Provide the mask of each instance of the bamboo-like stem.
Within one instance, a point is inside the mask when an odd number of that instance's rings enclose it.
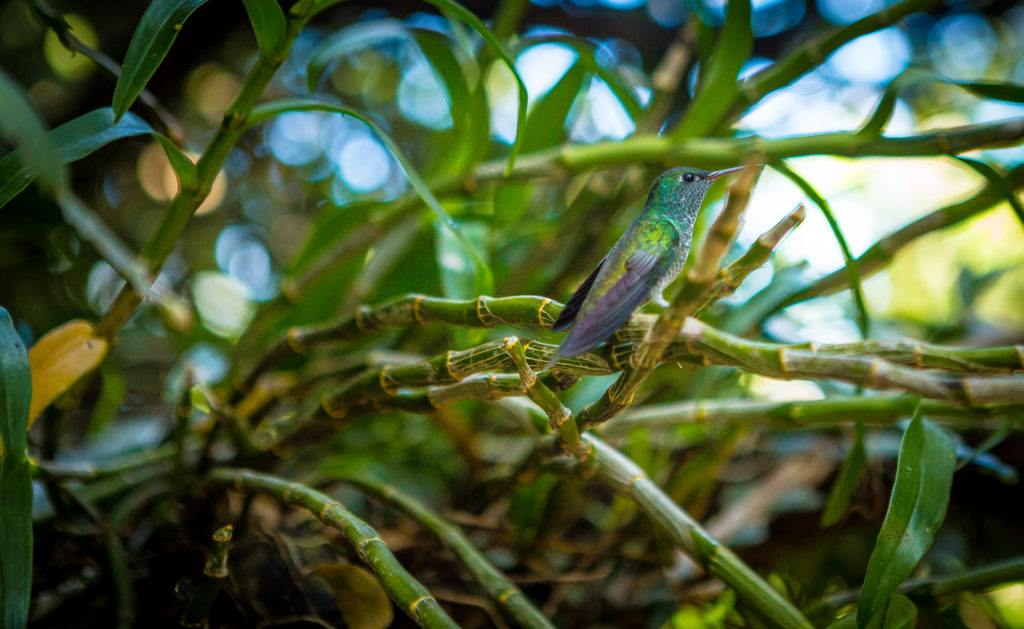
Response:
[[[502,347],[509,354],[518,372],[523,393],[543,410],[549,419],[550,428],[555,435],[559,446],[568,454],[574,456],[582,462],[589,456],[589,448],[586,443],[581,441],[579,430],[570,410],[566,408],[555,394],[537,376],[531,367],[525,353],[525,348],[531,344],[528,340],[524,345],[515,337],[506,337]]]
[[[1003,192],[994,183],[988,183],[969,198],[936,210],[887,235],[869,247],[855,261],[862,277],[867,277],[888,265],[897,252],[918,238],[960,223],[987,210],[1005,200]],[[838,269],[797,289],[782,302],[783,307],[821,296],[831,294],[848,287],[848,279],[844,269]],[[1013,169],[1007,174],[1006,184],[1015,190],[1024,186],[1024,164]]]
[[[590,433],[582,437],[592,446],[593,460],[597,475],[601,480],[633,499],[656,527],[670,539],[673,544],[735,591],[739,599],[756,611],[761,618],[772,626],[787,629],[812,627],[811,623],[788,601],[763,580],[733,552],[710,536],[697,522],[677,505],[631,460]]]
[[[228,561],[228,556],[234,529],[232,525],[227,525],[214,532],[212,536],[213,546],[207,557],[203,571],[203,576],[194,593],[189,604],[181,618],[181,626],[186,627],[202,627],[208,624],[207,618],[214,602],[225,580],[229,576]]]
[[[604,425],[604,434],[621,434],[636,428],[668,428],[686,424],[714,422],[719,423],[747,422],[779,429],[794,429],[835,426],[848,423],[890,424],[901,418],[910,417],[920,404],[922,414],[934,419],[975,419],[1020,413],[1024,408],[1013,406],[979,409],[942,401],[926,400],[910,395],[884,395],[880,396],[834,397],[818,400],[772,401],[741,399],[673,402],[634,407]]]
[[[844,26],[835,28],[802,43],[795,49],[743,82],[739,91],[737,109],[743,109],[756,102],[769,93],[788,84],[823,62],[833,52],[843,45],[861,36],[887,27],[914,12],[926,9],[938,3],[938,0],[906,0],[887,7],[880,11]]]
[[[432,533],[454,552],[480,585],[505,613],[522,627],[535,628],[552,628],[552,624],[509,579],[488,560],[458,528],[418,501],[389,484],[364,476],[342,477],[343,482],[351,483],[377,496],[400,509]]]
[[[350,512],[340,503],[326,495],[307,486],[270,475],[243,469],[217,468],[208,475],[208,482],[216,486],[231,487],[239,491],[265,493],[287,504],[302,508],[327,525],[341,531],[361,559],[376,575],[391,598],[412,620],[425,627],[457,627],[435,599],[417,580],[404,569],[375,530]]]
[[[216,178],[229,154],[247,127],[247,119],[279,67],[289,55],[293,41],[311,15],[289,17],[284,43],[270,56],[261,53],[246,77],[238,94],[225,113],[220,126],[196,164],[196,182],[188,187],[183,185],[164,212],[158,225],[140,252],[154,277],[170,254],[192,216],[208,195]],[[97,327],[98,333],[112,341],[140,304],[143,297],[129,286],[125,286],[117,295]]]
[[[806,214],[803,204],[799,204],[794,210],[768,231],[761,235],[749,249],[739,258],[721,271],[718,279],[713,287],[709,290],[703,303],[698,306],[694,314],[698,313],[719,299],[733,293],[751,273],[764,265],[783,238],[787,235],[803,221]]]
[[[897,592],[907,594],[916,598],[924,597],[938,599],[958,592],[983,591],[1004,583],[1024,580],[1024,556],[1019,556],[1007,560],[967,570],[955,575],[943,575],[906,581],[897,588]],[[860,597],[860,589],[831,593],[807,606],[806,612],[809,617],[822,617],[845,605],[857,602]]]

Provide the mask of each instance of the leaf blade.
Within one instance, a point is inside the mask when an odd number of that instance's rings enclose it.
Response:
[[[126,113],[163,61],[186,19],[207,0],[154,0],[147,8],[134,32],[122,65],[122,71],[116,83],[112,102],[116,120]]]
[[[152,133],[152,128],[140,118],[130,113],[116,120],[111,108],[101,108],[87,113],[53,129],[46,135],[56,151],[56,157],[59,162],[66,164],[85,157],[103,146],[119,139]],[[23,151],[19,148],[0,159],[0,209],[32,182],[35,176],[22,160]]]
[[[285,39],[287,26],[286,19],[282,10],[277,0],[242,0],[249,18],[257,41],[257,45],[262,55],[270,57],[277,54]]]
[[[946,512],[955,464],[955,447],[952,440],[939,428],[916,414],[903,437],[898,459],[896,477],[887,512],[869,561],[857,612],[857,626],[863,628],[888,605],[890,597],[910,574],[931,545]]]
[[[0,308],[0,602],[2,627],[24,627],[27,623],[31,591],[32,569],[32,499],[31,476],[27,447],[27,430],[31,391],[30,370],[26,351],[6,309]]]

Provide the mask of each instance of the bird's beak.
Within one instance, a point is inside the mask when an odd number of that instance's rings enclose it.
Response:
[[[739,167],[728,168],[711,172],[704,177],[708,180],[715,180],[723,176],[743,170],[744,166],[737,166]]]

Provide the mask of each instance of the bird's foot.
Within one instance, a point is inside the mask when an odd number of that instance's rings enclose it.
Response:
[[[671,304],[660,293],[656,293],[651,296],[651,300],[654,304],[662,309],[667,309]]]

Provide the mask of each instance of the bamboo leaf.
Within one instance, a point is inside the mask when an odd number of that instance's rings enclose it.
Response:
[[[109,346],[106,340],[96,334],[92,324],[82,320],[73,320],[53,329],[38,340],[27,353],[31,369],[32,397],[28,417],[29,426],[41,412],[83,376],[96,368],[105,357]]]
[[[866,468],[867,459],[864,441],[864,428],[862,424],[856,424],[855,429],[856,430],[854,443],[829,494],[821,519],[821,526],[828,527],[836,524],[846,512],[852,497]]]
[[[516,157],[520,153],[525,134],[525,126],[528,101],[528,96],[525,83],[515,67],[515,62],[503,45],[490,30],[476,15],[454,0],[424,0],[453,16],[477,32],[491,47],[494,52],[510,70],[517,84],[518,102],[516,136],[510,152],[506,169],[506,175],[511,173]]]
[[[857,261],[850,249],[843,233],[826,199],[807,181],[782,161],[777,161],[772,164],[775,169],[795,183],[822,212],[840,248],[845,261],[845,268],[849,281],[858,315],[858,325],[863,339],[868,338],[871,324],[862,285],[862,280]]]
[[[254,108],[249,118],[249,124],[253,126],[260,124],[275,116],[288,111],[323,111],[340,114],[356,118],[368,125],[401,165],[411,185],[423,201],[434,213],[437,220],[445,226],[462,246],[472,261],[477,273],[478,294],[489,294],[493,289],[493,274],[489,266],[479,252],[460,232],[451,217],[434,195],[416,169],[393,140],[373,119],[358,111],[338,104],[312,99],[284,99],[259,105]]]
[[[884,614],[880,614],[869,624],[868,629],[914,629],[917,617],[917,608],[911,600],[903,595],[897,595],[892,597]]]
[[[161,64],[186,20],[205,0],[153,0],[143,15],[133,34],[115,87],[112,104],[116,120],[126,113]]]
[[[1005,82],[984,81],[972,82],[959,82],[949,81],[954,84],[981,97],[998,100],[1020,103],[1024,103],[1024,85],[1015,83]]]
[[[162,147],[178,180],[179,187],[184,190],[189,190],[196,188],[198,177],[197,169],[194,162],[180,149],[174,141],[162,134],[154,133],[154,138]]]
[[[56,152],[56,162],[66,164],[85,157],[99,148],[119,139],[152,133],[151,127],[135,115],[130,113],[115,121],[113,111],[109,108],[101,108],[78,117],[50,131],[47,136]],[[0,159],[0,208],[28,186],[35,176],[30,168],[24,162],[23,148],[19,148]]]
[[[311,567],[311,571],[325,582],[333,594],[347,626],[356,629],[381,629],[390,626],[393,620],[393,607],[387,593],[373,574],[360,566],[346,563],[318,564]]]
[[[751,0],[729,0],[724,26],[719,33],[706,70],[702,70],[700,86],[683,119],[670,135],[674,140],[703,135],[714,130],[736,95],[739,87],[737,79],[741,68],[752,50],[753,38],[751,27]]]
[[[0,626],[12,629],[23,627],[27,624],[30,600],[32,576],[32,494],[30,466],[27,449],[27,426],[32,389],[29,365],[24,346],[7,311],[0,307],[0,611]]]
[[[253,28],[261,55],[268,57],[277,54],[285,39],[287,26],[286,19],[282,10],[277,0],[242,0]]]
[[[912,571],[933,543],[935,535],[945,516],[955,464],[955,447],[953,441],[939,428],[916,414],[904,435],[898,458],[896,478],[886,515],[870,558],[857,612],[857,623],[860,628],[866,627],[874,617],[885,609],[891,596]]]
[[[575,62],[555,85],[542,98],[538,100],[530,112],[526,122],[526,132],[523,147],[524,151],[534,151],[563,143],[567,136],[566,120],[575,101],[583,85],[584,77],[583,65]]]
[[[960,156],[953,156],[962,163],[968,166],[984,177],[998,189],[1003,195],[1020,222],[1024,225],[1024,208],[1013,187],[1006,180],[1005,176],[989,163],[977,159]]]
[[[50,190],[56,190],[64,187],[67,177],[63,162],[59,159],[43,123],[39,118],[20,86],[0,70],[0,118],[0,136],[9,140],[18,150],[21,159],[28,171],[38,177],[43,185]],[[6,171],[1,167],[9,155],[0,164],[0,195],[6,187]]]

